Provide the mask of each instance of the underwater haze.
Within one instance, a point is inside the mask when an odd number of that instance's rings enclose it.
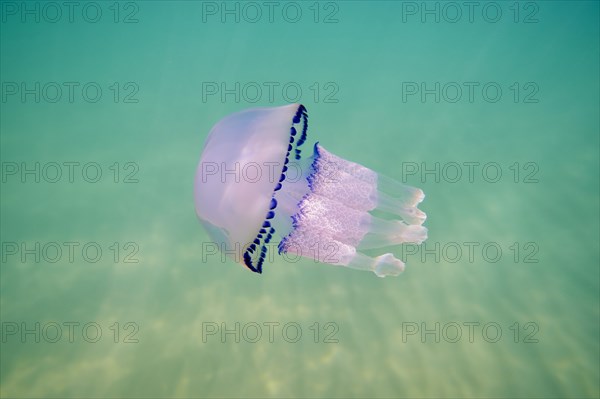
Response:
[[[0,5],[0,153],[1,159],[0,212],[0,397],[5,398],[223,398],[362,397],[375,398],[596,398],[600,396],[599,141],[600,126],[599,3],[595,1],[450,2],[420,1],[215,1],[104,1],[82,2],[2,1]],[[332,152],[407,185],[421,188],[426,196],[419,208],[427,213],[428,241],[385,248],[407,264],[398,277],[379,278],[373,274],[270,252],[260,275],[218,252],[194,210],[194,176],[208,132],[222,117],[247,108],[280,106],[290,103],[303,103],[309,114],[307,153],[315,140]]]

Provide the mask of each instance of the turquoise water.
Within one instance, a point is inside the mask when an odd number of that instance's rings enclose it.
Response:
[[[63,3],[3,2],[0,43],[1,99],[1,312],[0,393],[2,397],[542,397],[599,397],[599,7],[597,2],[481,2],[471,11],[461,3],[367,1],[273,3],[272,16],[266,4],[231,2],[80,2],[71,15]],[[252,107],[302,101],[310,115],[309,144],[316,140],[334,153],[425,191],[427,197],[420,207],[428,214],[429,239],[424,247],[389,248],[408,265],[402,276],[379,279],[373,274],[320,264],[308,259],[292,262],[276,256],[259,275],[205,250],[209,237],[195,217],[192,192],[195,169],[209,129],[226,114]]]

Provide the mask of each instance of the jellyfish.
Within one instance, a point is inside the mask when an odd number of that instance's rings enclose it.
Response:
[[[368,255],[374,250],[406,243],[421,244],[427,237],[427,229],[423,225],[427,215],[416,207],[424,198],[423,190],[402,184],[355,162],[346,160],[328,151],[318,141],[314,143],[312,155],[306,157],[303,152],[308,135],[308,112],[302,104],[247,109],[225,117],[214,126],[207,137],[195,175],[194,194],[196,213],[213,241],[223,253],[257,273],[261,273],[269,249],[283,255],[311,258],[318,262],[374,272],[379,277],[399,275],[404,269],[405,263],[389,252],[376,256]]]

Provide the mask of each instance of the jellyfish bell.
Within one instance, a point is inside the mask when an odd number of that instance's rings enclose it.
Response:
[[[385,177],[359,164],[345,160],[329,152],[316,142],[311,156],[303,156],[308,128],[308,115],[305,107],[299,103],[277,107],[249,109],[226,116],[212,128],[206,141],[196,173],[194,189],[196,213],[219,249],[254,272],[261,273],[268,251],[275,249],[281,254],[292,254],[314,259],[320,262],[363,270],[370,270],[379,276],[396,275],[404,270],[405,264],[389,252],[373,258],[365,254],[365,250],[411,242],[419,244],[427,238],[427,229],[422,225],[427,215],[416,207],[424,198],[423,192]],[[276,249],[270,241],[280,239]]]
[[[288,147],[291,122],[295,115],[297,107],[288,106],[283,110],[279,108],[261,108],[242,111],[224,118],[213,127],[207,139],[196,174],[195,187],[195,201],[197,214],[221,250],[239,260],[243,260],[244,247],[248,243],[253,243],[259,234],[263,234],[265,239],[272,230],[271,226],[263,226],[270,210],[275,186],[279,183]],[[261,268],[250,266],[260,272]]]

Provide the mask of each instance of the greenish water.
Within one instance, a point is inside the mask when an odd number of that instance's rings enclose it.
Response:
[[[597,1],[476,3],[471,24],[467,7],[458,3],[367,1],[275,3],[271,21],[264,3],[137,2],[131,3],[96,2],[79,4],[70,23],[68,8],[62,5],[60,18],[47,3],[2,2],[0,64],[2,85],[1,120],[1,309],[0,396],[5,397],[538,397],[599,397],[599,9]],[[195,217],[192,182],[202,146],[211,126],[226,114],[254,106],[278,105],[302,101],[310,115],[309,142],[316,140],[332,152],[424,190],[429,241],[416,255],[413,247],[390,249],[408,264],[402,276],[386,278],[306,260],[291,262],[276,256],[260,276],[204,250],[209,238]],[[22,7],[39,8],[40,22],[31,14],[22,15]],[[439,6],[440,22],[433,15],[420,13]],[[422,97],[421,83],[432,92]],[[225,7],[238,13],[221,15]]]

